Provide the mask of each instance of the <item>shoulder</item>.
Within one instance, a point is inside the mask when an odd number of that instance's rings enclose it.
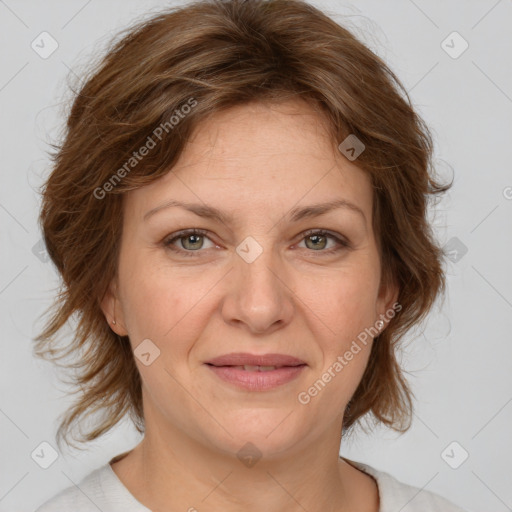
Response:
[[[379,512],[394,512],[399,509],[402,512],[432,512],[441,510],[444,512],[467,512],[445,498],[437,494],[430,491],[406,484],[398,480],[389,473],[379,470],[361,462],[349,461],[345,458],[343,458],[359,469],[374,477],[378,485],[380,501],[380,505]]]
[[[104,503],[104,495],[101,483],[101,477],[106,467],[95,469],[81,480],[78,485],[73,485],[66,488],[61,491],[37,508],[35,512],[62,512],[66,510],[72,510],[78,512],[98,511]]]
[[[110,462],[89,473],[76,485],[69,486],[41,505],[35,512],[96,512],[100,511],[105,512],[151,512],[132,495],[117,476],[109,463],[117,459],[115,457]]]

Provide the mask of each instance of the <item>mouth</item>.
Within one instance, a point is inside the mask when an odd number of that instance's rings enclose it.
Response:
[[[206,364],[218,367],[234,367],[248,371],[272,371],[279,368],[306,365],[305,361],[293,356],[282,354],[267,354],[233,353],[229,353],[206,361]]]
[[[256,356],[244,354],[230,354],[204,364],[216,377],[217,382],[221,382],[235,388],[255,392],[259,392],[271,390],[289,383],[300,376],[308,365],[299,359],[281,355]]]
[[[206,363],[207,365],[212,366],[218,368],[230,368],[238,370],[254,372],[267,372],[272,371],[283,368],[295,368],[299,367],[306,366],[306,363],[293,365],[272,366],[250,365],[214,365],[210,363]]]

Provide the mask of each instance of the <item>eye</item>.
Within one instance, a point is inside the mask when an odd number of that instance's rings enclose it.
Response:
[[[206,231],[199,229],[190,229],[177,233],[164,241],[164,245],[173,251],[183,254],[186,256],[194,256],[193,252],[198,252],[198,250],[203,248],[203,241],[205,238],[209,240],[206,236]],[[174,246],[174,243],[179,240],[183,240],[180,245],[183,249],[178,248]]]
[[[193,253],[200,253],[200,249],[204,249],[204,239],[210,240],[207,236],[207,231],[195,228],[182,231],[172,235],[163,242],[166,247],[173,251],[188,257],[192,257],[197,256]],[[311,252],[317,252],[323,254],[331,254],[351,247],[349,242],[327,231],[320,229],[313,229],[301,234],[305,242],[307,249],[311,249]],[[328,244],[329,239],[334,241],[334,246],[326,250],[324,250]],[[174,245],[180,240],[181,248]]]
[[[331,254],[350,247],[349,243],[339,237],[334,235],[327,231],[320,229],[313,229],[302,234],[304,240],[307,248],[311,249],[315,252],[320,252],[324,254]],[[334,247],[329,248],[328,250],[324,250],[327,244],[328,238],[335,241]],[[307,242],[311,242],[309,246]]]

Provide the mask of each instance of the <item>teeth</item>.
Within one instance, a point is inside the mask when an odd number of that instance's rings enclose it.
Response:
[[[269,371],[274,370],[277,368],[274,366],[260,366],[244,365],[243,368],[244,370],[249,371]]]

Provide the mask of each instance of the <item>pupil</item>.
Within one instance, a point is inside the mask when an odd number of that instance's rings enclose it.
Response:
[[[309,238],[313,240],[316,247],[318,247],[317,241],[318,243],[319,239],[324,239],[325,241],[325,237],[321,235],[311,235]]]
[[[196,244],[199,238],[200,240],[201,235],[196,235],[192,234],[187,236],[186,239],[187,243],[191,241],[192,239],[192,245]],[[194,240],[195,238],[195,242]]]

